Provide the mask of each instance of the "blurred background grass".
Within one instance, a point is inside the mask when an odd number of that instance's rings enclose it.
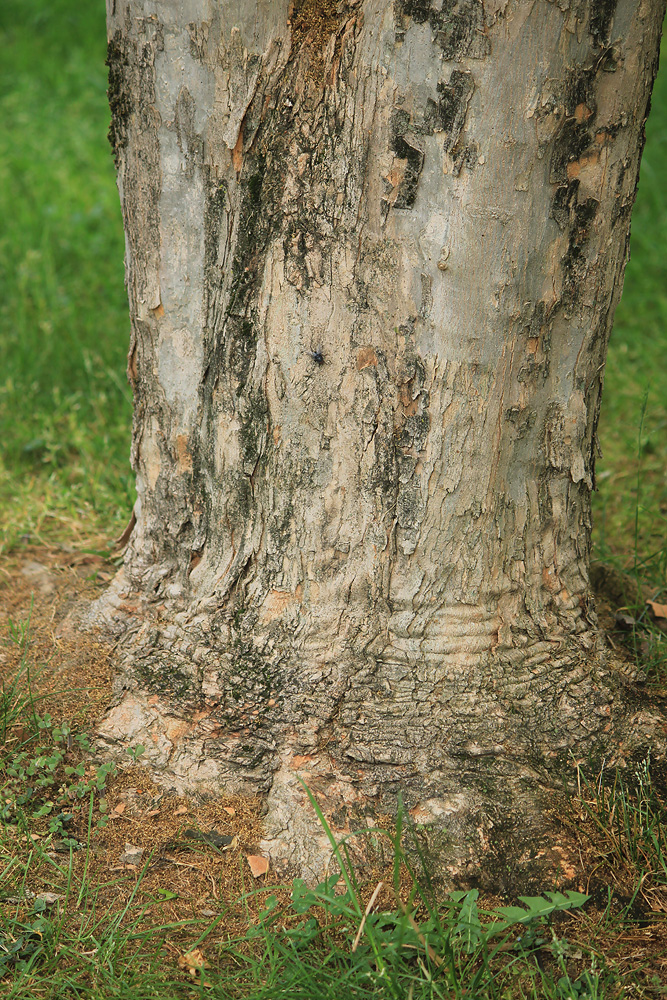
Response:
[[[129,325],[123,278],[123,234],[112,160],[106,138],[107,123],[104,4],[62,0],[4,0],[0,6],[0,213],[2,220],[0,238],[0,544],[4,549],[24,542],[103,534],[110,538],[126,523],[134,499],[129,453],[131,401],[124,374]],[[655,91],[632,231],[632,253],[608,359],[600,432],[603,457],[598,464],[599,491],[594,501],[596,554],[633,566],[635,555],[647,561],[655,586],[664,586],[667,503],[667,194],[664,180],[667,161],[667,71],[663,70]],[[645,392],[649,391],[641,438],[640,513],[636,539],[638,434]]]
[[[129,326],[123,271],[124,237],[112,161],[107,139],[105,3],[81,3],[76,0],[2,0],[0,7],[0,284],[0,540],[5,548],[29,534],[32,541],[70,534],[108,532],[110,538],[129,514],[133,502],[129,450],[131,396],[124,372]]]

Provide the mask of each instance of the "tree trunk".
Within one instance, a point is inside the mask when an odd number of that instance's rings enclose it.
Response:
[[[126,268],[132,327],[128,372],[136,400],[132,451],[139,499],[124,570],[99,610],[114,618],[120,636],[117,699],[101,728],[108,745],[143,738],[158,779],[177,788],[267,793],[266,844],[275,864],[316,872],[325,852],[296,774],[304,775],[338,831],[394,806],[399,789],[416,821],[431,830],[430,847],[458,871],[514,822],[529,827],[541,807],[540,791],[572,753],[603,751],[629,730],[623,694],[600,641],[589,589],[590,494],[594,484],[595,433],[608,337],[621,289],[647,109],[658,56],[663,0],[492,0],[191,0],[157,5],[147,0],[108,0],[110,128],[126,229]]]

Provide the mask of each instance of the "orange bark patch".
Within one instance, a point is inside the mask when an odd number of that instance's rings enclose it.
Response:
[[[567,168],[567,176],[569,180],[576,179],[585,168],[599,163],[600,155],[599,150],[595,149],[584,154],[577,160],[568,163]]]
[[[293,769],[297,769],[302,767],[305,765],[310,763],[315,760],[315,757],[311,755],[296,755],[291,759],[290,765]]]
[[[265,620],[270,620],[282,614],[290,605],[301,602],[303,594],[303,588],[300,583],[294,592],[290,591],[274,590],[270,591],[265,600],[263,606],[263,616]]]
[[[367,367],[377,365],[377,357],[373,347],[364,347],[359,349],[357,357],[357,368],[359,371]]]
[[[187,436],[182,434],[176,436],[177,464],[177,468],[180,473],[192,473],[192,457],[188,450]]]
[[[574,118],[577,123],[582,123],[586,121],[591,117],[592,113],[591,109],[584,103],[581,103],[576,106],[574,113]]]
[[[185,736],[187,735],[191,728],[191,726],[186,722],[175,720],[167,723],[165,734],[171,742],[177,742]]]
[[[392,185],[392,190],[385,199],[391,204],[394,203],[398,195],[399,188],[405,174],[405,166],[407,161],[401,160],[394,166],[387,176],[387,181]]]
[[[412,398],[411,385],[410,383],[400,386],[400,400],[403,407],[405,416],[412,416],[417,413],[419,406],[419,401]]]
[[[420,804],[410,809],[410,815],[417,824],[425,824],[432,820],[432,815],[429,810],[425,809]]]

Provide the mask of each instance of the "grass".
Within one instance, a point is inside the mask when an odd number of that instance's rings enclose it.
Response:
[[[623,295],[617,311],[606,368],[599,436],[603,455],[597,466],[598,491],[594,499],[594,542],[599,556],[613,556],[633,570],[639,552],[643,571],[658,587],[667,584],[667,406],[667,253],[667,191],[663,182],[667,161],[667,52],[663,44],[662,67],[655,86],[647,129],[647,141],[642,160],[639,187],[632,219],[631,256],[626,271]],[[637,443],[637,429],[641,426],[640,439]],[[639,511],[639,521],[635,523],[635,511]],[[638,461],[642,472],[638,480]]]
[[[471,891],[435,903],[403,854],[400,829],[387,832],[389,863],[380,880],[365,883],[336,844],[343,877],[308,891],[299,881],[289,885],[249,884],[242,851],[252,849],[256,816],[230,803],[241,844],[234,855],[183,847],[175,803],[170,804],[168,836],[179,846],[168,852],[155,818],[127,828],[147,852],[141,869],[113,866],[124,835],[116,817],[107,824],[134,773],[119,775],[81,769],[85,729],[75,739],[48,717],[48,700],[34,693],[27,668],[46,648],[41,638],[27,657],[32,627],[27,619],[12,621],[6,639],[19,661],[0,698],[0,897],[0,995],[19,998],[183,998],[345,1000],[349,997],[585,1000],[667,996],[667,844],[664,799],[647,761],[626,771],[579,772],[579,789],[562,823],[578,854],[581,893],[568,897],[545,894],[509,911]],[[63,0],[4,0],[0,7],[0,210],[4,224],[0,238],[0,346],[0,551],[21,553],[42,542],[100,548],[124,526],[134,499],[129,463],[130,396],[123,373],[129,328],[123,278],[123,235],[107,130],[104,5]],[[594,539],[596,557],[630,574],[621,585],[631,624],[626,639],[651,680],[667,677],[664,631],[647,615],[645,597],[667,603],[667,473],[667,256],[667,194],[662,180],[667,162],[667,70],[656,86],[633,223],[632,252],[609,354],[601,422]],[[222,811],[194,817],[203,827],[226,822]],[[108,686],[104,664],[96,668],[101,699]],[[70,678],[62,674],[73,703],[80,699]]]
[[[131,400],[122,369],[130,331],[123,281],[123,233],[113,166],[105,136],[108,113],[106,101],[104,3],[79,4],[66,0],[4,0],[0,8],[0,118],[0,212],[3,222],[0,238],[0,339],[3,361],[0,378],[0,538],[6,548],[25,536],[49,538],[71,531],[79,522],[96,523],[111,534],[128,518],[133,501],[128,455]]]

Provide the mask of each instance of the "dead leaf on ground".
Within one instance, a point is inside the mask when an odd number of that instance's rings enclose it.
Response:
[[[263,856],[253,855],[247,855],[246,858],[252,874],[255,879],[267,873],[269,868],[269,860]]]
[[[232,817],[236,815],[236,810],[232,807],[227,806],[229,807],[223,807],[223,811],[225,812]]]
[[[625,631],[631,630],[638,625],[637,621],[632,615],[620,612],[617,612],[614,617],[617,626]]]
[[[188,828],[183,833],[183,837],[192,840],[213,846],[221,850],[231,847],[234,843],[234,837],[221,834],[212,827],[208,833],[192,828]]]
[[[177,808],[174,812],[174,816],[182,815],[188,812],[188,807],[184,805]]]
[[[126,843],[124,852],[120,855],[119,862],[122,864],[127,864],[140,865],[144,851],[143,849],[134,845]]]
[[[184,953],[178,957],[178,964],[180,968],[188,971],[190,975],[195,976],[201,970],[209,967],[209,963],[206,961],[202,951],[199,947],[188,952]]]
[[[44,892],[36,894],[35,899],[44,903],[46,907],[51,907],[64,898],[64,896],[53,892]]]
[[[114,808],[114,812],[118,814],[120,805],[123,804],[123,809],[126,810],[127,816],[137,819],[143,819],[147,814],[159,809],[163,796],[162,792],[155,794],[146,794],[140,789],[132,786],[126,788],[121,791],[118,797],[118,801]]]
[[[647,604],[651,610],[656,625],[664,631],[667,631],[667,604],[664,604],[649,600],[647,600]]]

